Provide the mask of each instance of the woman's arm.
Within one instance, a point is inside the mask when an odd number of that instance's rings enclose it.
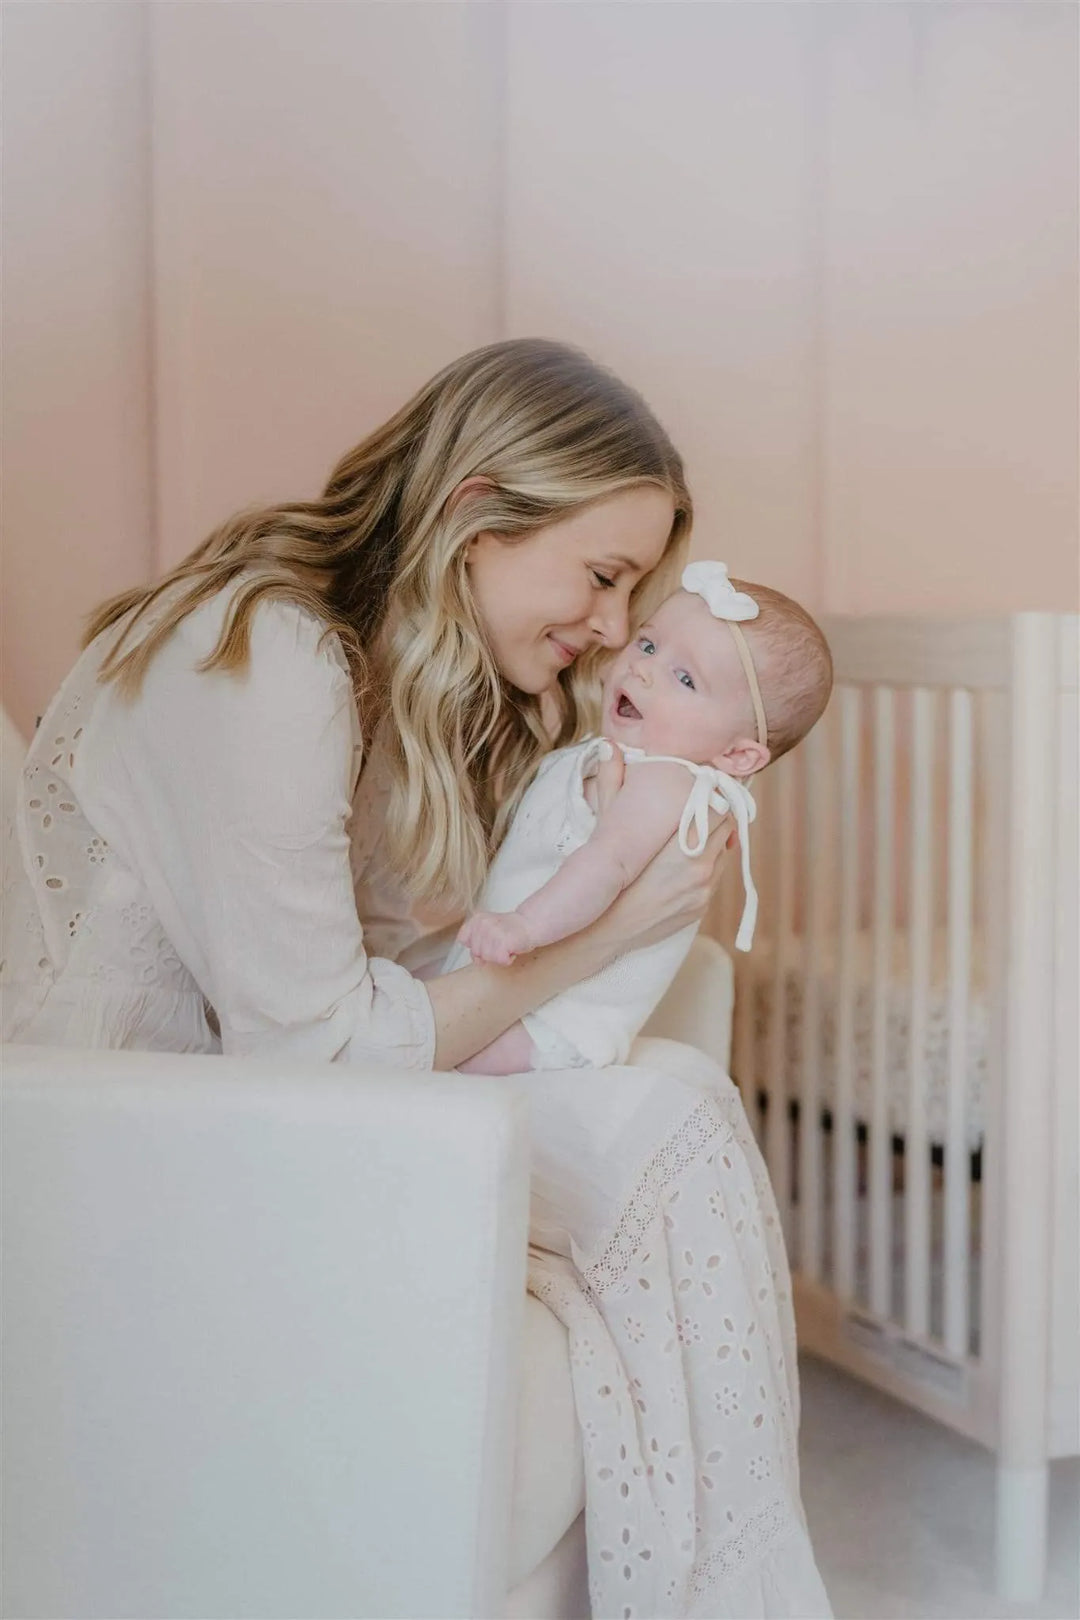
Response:
[[[427,991],[405,968],[366,952],[350,871],[351,797],[360,741],[348,667],[316,618],[287,602],[263,603],[253,617],[250,665],[243,674],[197,670],[216,640],[226,601],[214,599],[182,622],[151,662],[141,695],[130,701],[106,691],[95,717],[94,775],[79,786],[118,866],[140,876],[170,943],[216,1012],[225,1053],[431,1069],[436,1028]]]
[[[509,1027],[559,993],[599,971],[619,952],[610,951],[597,923],[595,929],[522,956],[507,968],[474,963],[426,983],[436,1026],[435,1068],[445,1070],[454,1069],[488,1046]]]

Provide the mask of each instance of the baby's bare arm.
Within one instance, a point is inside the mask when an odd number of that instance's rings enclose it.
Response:
[[[628,768],[623,786],[601,816],[589,841],[571,854],[548,883],[518,906],[518,915],[527,925],[530,944],[535,947],[555,942],[585,928],[608,909],[624,888],[636,879],[671,836],[677,825],[690,788],[688,773],[680,765],[658,764]]]
[[[645,947],[702,920],[713,893],[732,822],[728,816],[712,831],[702,858],[687,860],[673,835],[638,879],[623,892],[609,911],[583,931],[547,948],[528,952],[509,967],[495,967],[476,962],[436,978],[427,986],[435,1020],[437,1040],[434,1068],[450,1069],[484,1048],[501,1031],[548,1000],[600,971],[627,950]]]

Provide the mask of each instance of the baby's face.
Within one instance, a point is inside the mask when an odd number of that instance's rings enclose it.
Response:
[[[667,598],[614,660],[604,681],[602,733],[613,740],[654,753],[676,755],[700,764],[724,764],[724,756],[738,739],[754,735],[751,702],[735,641],[728,624],[714,618],[702,597],[681,590]]]

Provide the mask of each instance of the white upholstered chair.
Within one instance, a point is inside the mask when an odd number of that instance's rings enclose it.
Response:
[[[3,1051],[3,1478],[4,1613],[69,1618],[244,1617],[498,1617],[575,1620],[587,1615],[582,1514],[584,1481],[564,1328],[524,1288],[528,1208],[524,1103],[512,1084],[490,1079],[157,1054],[8,1047]],[[691,1040],[726,1063],[731,1004],[731,969],[720,947],[700,939],[648,1032]]]

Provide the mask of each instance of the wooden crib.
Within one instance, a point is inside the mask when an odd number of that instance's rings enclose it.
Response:
[[[838,685],[825,719],[803,746],[760,778],[752,861],[762,897],[758,935],[750,956],[738,956],[733,1069],[765,1152],[789,1242],[802,1345],[990,1447],[999,1457],[998,1586],[1005,1597],[1033,1600],[1044,1584],[1048,1459],[1080,1451],[1078,1256],[1078,1204],[1077,616],[1027,612],[1006,619],[836,618],[827,621]],[[729,945],[740,900],[737,881],[724,884],[715,931]]]

